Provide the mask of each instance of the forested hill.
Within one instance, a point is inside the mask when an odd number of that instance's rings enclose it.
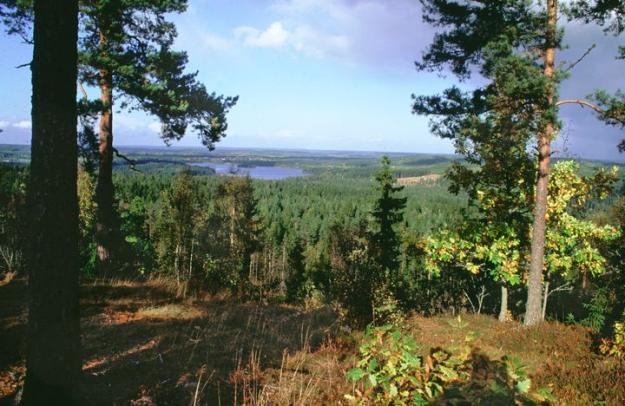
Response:
[[[148,283],[167,281],[174,301],[217,295],[246,303],[287,305],[286,309],[325,309],[336,306],[343,321],[359,328],[371,320],[372,302],[377,316],[391,320],[404,312],[428,315],[467,313],[497,314],[503,306],[499,283],[486,272],[475,274],[460,268],[465,259],[468,267],[485,246],[467,245],[486,233],[470,234],[467,219],[479,212],[480,206],[471,205],[466,192],[453,193],[453,182],[444,177],[458,160],[454,156],[415,154],[393,154],[380,162],[380,154],[365,152],[285,151],[224,149],[211,154],[195,149],[130,148],[119,152],[127,159],[117,158],[114,174],[116,219],[119,229],[115,276]],[[0,212],[2,249],[13,254],[9,269],[22,269],[23,232],[29,153],[27,146],[1,146],[0,151]],[[78,170],[78,197],[80,209],[80,267],[82,280],[91,285],[98,279],[94,233],[96,213],[94,174],[85,169],[84,159]],[[550,296],[546,317],[562,321],[590,323],[596,315],[593,307],[600,298],[580,291],[557,291]],[[573,212],[581,218],[590,218],[598,224],[613,223],[618,197],[622,195],[622,186],[618,185],[601,199],[590,199]],[[524,288],[510,284],[505,318],[517,318],[523,311]],[[581,161],[579,173],[590,175],[609,164]],[[551,276],[555,289],[568,284],[559,277]],[[387,239],[380,239],[389,220],[393,222]],[[373,270],[387,260],[386,273]],[[583,333],[575,333],[572,342],[577,346]],[[6,393],[13,393],[18,384],[9,379],[11,387]],[[499,327],[489,325],[486,336]],[[618,261],[619,256],[610,254],[609,261]],[[330,396],[341,396],[342,387]],[[265,349],[282,350],[277,344]],[[387,287],[381,277],[393,281]],[[170,392],[156,396],[169,399]],[[327,396],[319,389],[314,396]],[[447,230],[461,230],[457,236]],[[459,333],[464,323],[457,321]],[[380,286],[393,292],[378,291]]]

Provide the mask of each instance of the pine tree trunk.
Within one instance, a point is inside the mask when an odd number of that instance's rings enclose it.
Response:
[[[99,167],[96,190],[97,214],[96,231],[97,253],[98,265],[101,270],[108,270],[110,266],[115,225],[114,208],[114,189],[112,177],[113,163],[113,114],[112,105],[113,101],[112,90],[112,73],[106,69],[101,69],[99,83],[103,110],[100,115],[99,132]],[[105,48],[107,45],[106,36],[100,35],[100,46]]]
[[[537,181],[535,193],[535,201],[531,248],[531,253],[528,282],[528,292],[524,325],[529,326],[537,324],[542,320],[541,304],[542,294],[542,283],[544,259],[546,224],[546,216],[548,196],[548,187],[551,155],[550,144],[555,132],[555,125],[551,119],[546,125],[543,132],[539,136],[539,161]],[[547,25],[547,42],[544,65],[544,75],[550,80],[554,77],[555,59],[555,51],[557,16],[557,0],[547,0],[548,18]],[[549,83],[548,96],[549,103],[553,105],[554,95],[554,85]]]
[[[80,404],[78,393],[81,370],[78,292],[79,288],[77,174],[77,121],[76,98],[77,62],[77,17],[78,9],[76,0],[50,1],[39,0],[34,2],[34,50],[32,66],[32,134],[30,180],[28,192],[29,218],[29,246],[27,260],[29,275],[29,310],[27,340],[27,372],[22,401],[22,405]]]
[[[505,322],[506,320],[507,315],[508,311],[508,290],[506,285],[502,283],[501,286],[501,297],[500,310],[499,314],[498,319],[501,322]]]

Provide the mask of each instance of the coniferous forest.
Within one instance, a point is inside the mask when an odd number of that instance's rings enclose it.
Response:
[[[595,49],[572,49],[577,58],[565,60],[567,28],[595,27],[607,38],[622,40],[625,29],[625,7],[621,1],[423,0],[415,3],[418,19],[432,34],[421,53],[414,55],[413,75],[445,75],[443,90],[406,89],[406,112],[428,120],[428,134],[448,142],[454,153],[377,152],[266,148],[221,147],[234,113],[247,95],[221,95],[194,70],[190,56],[177,46],[176,16],[197,5],[187,0],[0,1],[0,18],[7,37],[19,37],[32,47],[29,145],[0,144],[0,405],[222,405],[423,405],[427,404],[542,405],[625,404],[625,188],[622,159],[591,160],[559,150],[565,111],[581,111],[598,129],[625,129],[625,92],[617,87],[571,96],[565,83],[576,80],[576,69]],[[158,137],[168,146],[118,146],[116,117],[139,112],[158,121]],[[247,43],[265,47],[267,38],[247,26]],[[174,145],[187,134],[198,138],[195,148]],[[625,151],[623,137],[613,140],[613,151]],[[609,57],[617,61],[625,58],[623,45]]]

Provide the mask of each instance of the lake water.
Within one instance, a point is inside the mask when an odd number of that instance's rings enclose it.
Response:
[[[204,162],[202,163],[191,163],[192,166],[207,167],[214,169],[217,174],[233,175],[238,176],[249,176],[254,179],[273,180],[279,180],[292,177],[299,177],[307,175],[302,169],[293,167],[267,166],[241,167],[236,164],[228,163],[214,163]]]

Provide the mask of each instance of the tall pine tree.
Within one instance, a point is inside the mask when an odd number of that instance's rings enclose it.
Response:
[[[519,112],[529,116],[523,122],[512,122],[516,126],[523,126],[535,136],[537,173],[535,179],[535,193],[525,325],[533,325],[541,320],[542,277],[544,268],[546,217],[551,151],[551,143],[559,131],[558,110],[561,105],[572,104],[593,108],[605,121],[619,119],[611,112],[583,99],[558,100],[557,88],[574,64],[563,70],[557,70],[555,64],[556,51],[561,48],[562,31],[558,24],[558,1],[501,0],[475,1],[423,0],[424,20],[440,29],[417,66],[421,70],[440,71],[447,68],[461,80],[465,79],[476,73],[489,80],[487,84],[470,92],[463,92],[457,87],[452,87],[439,96],[415,98],[414,113],[433,116],[432,131],[443,137],[455,139],[470,119],[491,114],[500,106],[483,102],[491,94],[503,90],[519,102]],[[518,63],[526,66],[523,76],[510,75],[504,82],[494,82],[492,73],[502,59],[516,58]]]
[[[29,273],[29,312],[28,323],[27,370],[22,405],[61,404],[67,405],[81,404],[79,397],[81,368],[78,288],[79,284],[77,173],[77,149],[76,145],[77,127],[76,85],[77,71],[77,21],[78,5],[76,0],[49,1],[39,0],[34,2],[34,49],[32,65],[32,117],[33,129],[31,153],[31,172],[27,198],[30,212],[29,247],[27,262]]]
[[[113,145],[113,107],[115,103],[122,109],[142,110],[157,117],[161,123],[161,136],[166,143],[181,139],[189,126],[197,133],[202,143],[211,150],[227,129],[226,113],[236,103],[237,98],[218,96],[214,93],[208,93],[205,87],[196,80],[197,73],[186,73],[187,54],[171,49],[177,33],[174,25],[166,20],[167,14],[185,12],[187,0],[158,0],[147,2],[140,0],[99,0],[82,4],[80,34],[80,82],[100,88],[99,102],[90,104],[99,114],[99,165],[96,195],[98,210],[96,229],[99,262],[104,265],[109,261],[116,231],[112,175],[113,157],[116,150]]]
[[[96,232],[98,261],[105,269],[110,263],[118,226],[114,210],[114,190],[112,176],[114,155],[124,158],[113,145],[113,106],[119,110],[144,111],[161,121],[161,137],[166,144],[183,137],[189,127],[198,135],[203,145],[210,149],[224,136],[227,129],[226,114],[237,102],[238,97],[226,97],[208,92],[205,86],[197,80],[197,72],[187,73],[188,54],[172,49],[177,33],[174,24],[166,20],[168,15],[185,12],[188,0],[95,0],[79,2],[79,31],[78,82],[82,93],[79,108],[83,129],[80,134],[82,146],[97,146],[98,151],[87,151],[86,155],[97,157],[98,169],[96,192],[97,209]],[[0,5],[0,18],[7,24],[8,32],[29,39],[32,14],[32,0],[1,0]],[[91,99],[88,93],[93,88],[98,89],[99,97]],[[97,135],[92,126],[99,116]]]

